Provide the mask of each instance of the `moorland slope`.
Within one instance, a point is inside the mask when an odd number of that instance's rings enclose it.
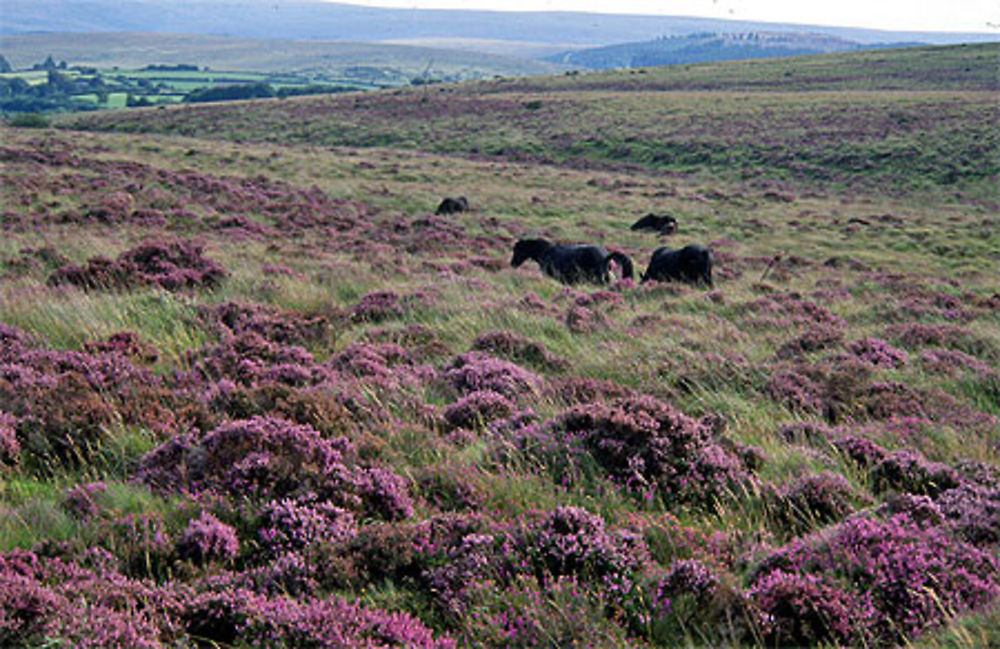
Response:
[[[990,50],[957,48],[670,70],[557,77],[323,98],[118,112],[63,119],[56,130],[3,129],[0,265],[0,645],[146,646],[737,646],[980,647],[1000,643],[1000,258],[994,101],[986,80]],[[530,264],[510,268],[511,245],[525,236],[600,243],[628,254],[642,270],[656,246],[704,243],[714,256],[714,288],[663,283],[562,286]],[[631,231],[628,225],[649,212],[673,214],[680,226],[671,237]],[[442,195],[467,195],[471,211],[435,216]],[[957,65],[970,68],[962,81],[941,72]]]

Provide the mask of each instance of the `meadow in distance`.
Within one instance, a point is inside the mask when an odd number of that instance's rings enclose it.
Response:
[[[59,116],[51,129],[1,129],[0,283],[0,645],[24,647],[633,647],[724,646],[979,647],[1000,645],[1000,202],[995,63],[1000,46],[987,44],[506,80],[329,96]],[[594,242],[629,254],[641,271],[655,247],[703,243],[714,256],[714,287],[617,281],[607,286],[561,286],[531,264],[509,267],[514,241],[539,236],[562,242]],[[630,223],[650,212],[675,216],[679,230],[668,238],[629,230]],[[473,209],[450,216],[433,214],[442,197],[462,194]]]

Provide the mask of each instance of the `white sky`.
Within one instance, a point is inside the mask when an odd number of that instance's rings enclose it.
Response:
[[[573,11],[706,17],[740,20],[870,28],[898,31],[956,31],[1000,33],[1000,0],[595,0],[336,0],[353,4],[383,7],[510,10],[523,11]]]

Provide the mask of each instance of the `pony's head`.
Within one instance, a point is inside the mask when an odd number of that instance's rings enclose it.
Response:
[[[511,266],[518,267],[523,264],[526,260],[531,259],[538,261],[540,256],[551,248],[551,244],[547,241],[543,239],[523,239],[516,242],[511,260]]]

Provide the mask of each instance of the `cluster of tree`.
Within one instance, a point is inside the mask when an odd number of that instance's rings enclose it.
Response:
[[[292,96],[343,92],[352,90],[352,88],[340,86],[322,85],[313,85],[297,87],[283,87],[276,90],[269,84],[262,82],[243,84],[230,84],[198,89],[190,92],[184,97],[184,102],[193,103],[226,101],[277,97],[282,98]]]
[[[85,94],[95,94],[102,103],[107,97],[107,88],[99,77],[74,80],[55,70],[49,70],[46,82],[33,85],[18,77],[0,79],[0,112],[47,112],[63,110],[84,110],[95,107],[92,103],[74,99],[74,95]]]
[[[61,61],[57,64],[50,54],[43,63],[32,65],[32,70],[37,71],[44,71],[65,70],[69,67],[65,60]]]
[[[199,69],[198,65],[188,64],[149,64],[143,70],[150,71],[198,71]]]

